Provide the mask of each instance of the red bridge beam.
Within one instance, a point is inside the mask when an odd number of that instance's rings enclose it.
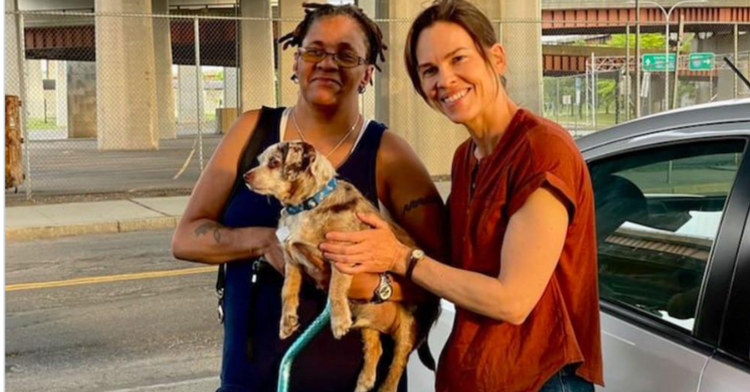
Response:
[[[607,33],[621,33],[625,31],[625,26],[629,24],[633,28],[636,18],[635,8],[571,9],[549,10],[542,10],[542,29],[544,35],[584,34]],[[676,25],[679,21],[679,15],[683,15],[683,20],[690,23],[685,25],[685,30],[690,32],[701,31],[715,31],[723,26],[717,24],[725,24],[724,30],[730,29],[729,25],[733,23],[750,23],[750,7],[686,7],[677,8],[670,17],[670,24]],[[665,19],[663,12],[657,8],[641,8],[641,15],[642,30],[647,32],[658,31],[663,31]]]

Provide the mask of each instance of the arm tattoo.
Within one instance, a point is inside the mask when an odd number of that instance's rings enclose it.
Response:
[[[418,207],[430,204],[437,203],[441,203],[442,199],[437,195],[429,196],[413,200],[408,203],[404,205],[403,210],[404,215],[410,211]]]
[[[197,227],[194,231],[196,237],[200,237],[210,231],[213,231],[213,236],[216,243],[219,244],[221,239],[221,231],[219,231],[225,227],[215,222],[206,222]]]

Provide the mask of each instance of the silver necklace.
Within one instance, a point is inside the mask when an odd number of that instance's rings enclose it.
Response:
[[[333,148],[327,153],[323,154],[326,159],[341,146],[345,140],[347,140],[354,130],[359,122],[360,116],[359,114],[352,125],[349,130]],[[296,117],[296,105],[291,114],[296,130],[303,142],[310,143],[305,139],[304,134],[302,130],[298,124]]]

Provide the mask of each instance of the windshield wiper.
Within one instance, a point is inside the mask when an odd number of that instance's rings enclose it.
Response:
[[[723,59],[738,76],[748,88],[749,90],[750,88],[750,82],[734,64],[725,56]]]

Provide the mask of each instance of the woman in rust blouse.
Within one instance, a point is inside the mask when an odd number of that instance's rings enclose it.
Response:
[[[457,311],[453,330],[441,356],[436,379],[437,391],[593,391],[593,384],[603,385],[597,282],[597,266],[593,193],[587,168],[571,136],[558,125],[517,106],[507,94],[503,84],[507,58],[487,17],[465,0],[438,0],[415,19],[407,40],[405,60],[414,87],[426,102],[453,122],[464,125],[471,137],[455,151],[452,170],[452,187],[449,202],[452,237],[452,263],[442,263],[398,242],[385,222],[374,216],[359,216],[374,229],[355,233],[330,233],[321,248],[342,272],[352,273],[389,271],[404,276],[455,304]]]

